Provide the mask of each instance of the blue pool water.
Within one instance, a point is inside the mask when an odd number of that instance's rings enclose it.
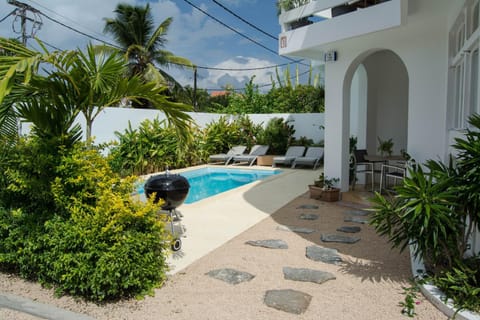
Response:
[[[238,187],[280,173],[280,170],[252,170],[223,168],[216,168],[209,167],[188,171],[181,173],[188,180],[190,187],[188,195],[184,203],[189,204]],[[143,183],[138,190],[138,194],[144,194]]]

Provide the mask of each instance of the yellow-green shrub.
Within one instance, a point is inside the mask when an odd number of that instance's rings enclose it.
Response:
[[[167,269],[166,258],[170,245],[170,238],[157,214],[160,205],[149,202],[144,203],[133,199],[132,192],[134,187],[133,178],[122,179],[111,170],[106,160],[95,150],[87,146],[80,145],[71,150],[59,150],[58,159],[49,183],[45,183],[43,193],[51,198],[51,216],[39,215],[32,210],[36,207],[19,202],[17,209],[12,205],[6,209],[4,201],[0,202],[0,269],[17,272],[22,276],[31,279],[36,279],[45,284],[54,286],[59,294],[65,293],[84,297],[89,300],[102,301],[142,295],[150,292],[164,281]],[[22,193],[34,192],[33,188],[24,183]]]

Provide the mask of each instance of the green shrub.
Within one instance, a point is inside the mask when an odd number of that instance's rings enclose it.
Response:
[[[236,116],[233,121],[228,121],[226,117],[222,116],[218,121],[209,123],[204,131],[204,135],[206,155],[212,154],[223,153],[227,152],[232,147],[236,145],[245,145],[248,149],[258,142],[257,140],[263,131],[261,125],[255,125],[248,116]]]
[[[191,165],[199,161],[200,157],[195,144],[194,134],[197,128],[190,128],[190,132],[186,134],[187,138],[179,136],[177,130],[172,126],[166,124],[165,120],[159,121],[157,118],[152,121],[147,119],[141,123],[138,129],[132,129],[130,123],[123,133],[115,132],[119,142],[111,149],[110,156],[110,164],[115,171],[123,175],[136,174],[146,174],[161,171],[167,168],[179,168]]]
[[[12,143],[5,141],[0,141],[0,153],[2,157],[0,164],[0,170],[3,174],[0,177],[0,206],[10,209],[16,209],[21,208],[27,213],[33,213],[47,217],[51,216],[55,210],[54,202],[51,196],[50,185],[55,177],[55,167],[57,166],[59,157],[58,154],[60,148],[55,141],[49,140],[44,140],[34,137],[20,138],[16,143]]]
[[[447,298],[451,298],[457,307],[478,311],[480,304],[480,266],[478,252],[470,260],[464,261],[473,231],[478,231],[480,219],[480,115],[472,115],[469,120],[473,129],[468,129],[463,138],[456,138],[453,146],[457,151],[455,160],[451,156],[449,164],[431,160],[426,162],[424,171],[420,165],[413,165],[403,183],[395,188],[396,196],[384,197],[377,193],[373,201],[375,214],[371,221],[377,232],[388,237],[393,247],[400,247],[402,250],[413,243],[414,254],[423,258],[428,276],[445,293]]]
[[[287,149],[291,144],[293,140],[293,135],[295,132],[292,125],[289,124],[290,121],[286,121],[282,118],[272,118],[268,123],[266,127],[260,137],[259,143],[269,145],[269,154],[285,154]]]
[[[480,259],[476,256],[475,258],[471,258],[459,263],[459,265],[432,278],[434,284],[441,289],[445,296],[445,301],[451,299],[455,307],[461,310],[467,309],[476,312],[480,312],[480,274],[478,270],[480,270]]]
[[[106,160],[91,146],[78,145],[71,150],[59,150],[57,163],[49,177],[54,176],[42,192],[51,199],[50,216],[40,215],[33,211],[34,205],[23,204],[17,208],[0,207],[0,269],[18,273],[23,277],[39,281],[44,284],[54,286],[58,294],[65,293],[96,301],[110,300],[147,294],[164,281],[167,268],[166,259],[170,245],[170,237],[157,213],[160,205],[151,202],[143,203],[132,198],[134,177],[122,179],[111,170]],[[31,163],[45,155],[36,154],[30,159]],[[21,158],[32,156],[28,150]],[[24,202],[30,201],[34,198],[27,198]]]

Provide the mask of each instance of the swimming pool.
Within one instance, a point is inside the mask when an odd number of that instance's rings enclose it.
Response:
[[[239,169],[225,168],[207,167],[205,168],[198,169],[182,172],[181,175],[183,176],[189,181],[190,187],[188,195],[184,203],[188,204],[196,202],[212,196],[241,186],[274,175],[279,174],[281,170],[259,170]],[[144,196],[143,183],[138,189],[138,193]]]

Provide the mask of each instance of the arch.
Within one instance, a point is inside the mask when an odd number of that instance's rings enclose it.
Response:
[[[350,64],[345,72],[342,91],[343,111],[345,115],[343,125],[349,128],[348,133],[343,138],[342,145],[349,146],[349,138],[352,134],[351,129],[351,124],[357,121],[354,135],[360,134],[364,141],[360,141],[359,147],[367,149],[369,154],[377,153],[378,138],[383,140],[392,139],[394,143],[393,154],[400,154],[401,150],[407,151],[408,139],[408,98],[409,78],[406,66],[400,56],[388,49],[370,49],[358,55]],[[342,172],[348,171],[348,149],[344,146],[342,158]],[[363,119],[351,119],[352,111],[352,106],[360,106],[365,103],[364,110],[354,110],[353,115],[363,117]],[[352,93],[352,87],[358,90],[364,90],[363,95],[356,92]],[[365,101],[352,101],[352,99],[365,99]],[[347,186],[343,182],[341,187],[345,190]],[[367,81],[365,83],[354,83],[359,81]]]

